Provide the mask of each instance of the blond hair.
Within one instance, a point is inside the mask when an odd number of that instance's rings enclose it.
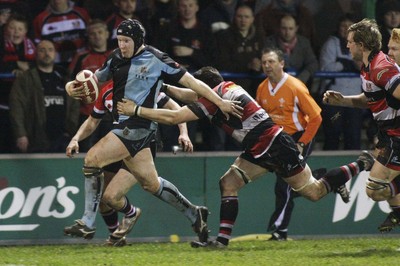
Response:
[[[400,28],[394,28],[392,31],[390,39],[391,40],[397,43],[400,43]]]

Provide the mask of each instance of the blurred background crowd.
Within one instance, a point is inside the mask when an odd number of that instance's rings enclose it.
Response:
[[[64,85],[82,69],[95,70],[101,66],[111,51],[117,47],[116,29],[120,22],[129,18],[138,19],[146,27],[146,43],[167,53],[191,73],[205,66],[215,66],[227,80],[232,80],[247,90],[254,97],[259,84],[265,79],[260,60],[262,49],[272,47],[281,49],[285,56],[285,71],[295,76],[303,82],[322,109],[323,122],[316,137],[315,150],[358,150],[373,147],[376,128],[369,111],[321,105],[321,95],[328,89],[336,90],[346,95],[361,94],[361,82],[358,76],[361,63],[353,61],[347,49],[346,31],[349,26],[365,17],[374,17],[380,27],[383,38],[382,50],[386,53],[391,30],[400,26],[400,0],[186,0],[0,0],[0,153],[65,152],[65,147],[80,125],[89,116],[94,105],[83,105],[66,95]],[[189,133],[196,151],[227,151],[240,149],[235,142],[207,121],[200,120],[188,124]],[[159,125],[159,148],[163,151],[170,151],[172,146],[177,144],[178,127]],[[91,138],[81,143],[81,152],[86,152],[107,130],[100,126]],[[332,72],[338,75],[325,76],[320,74]]]

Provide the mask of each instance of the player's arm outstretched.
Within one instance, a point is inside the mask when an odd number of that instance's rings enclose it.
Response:
[[[323,103],[325,104],[339,106],[351,107],[362,108],[367,108],[367,101],[366,96],[362,93],[358,95],[345,96],[343,95],[339,92],[331,90],[329,90],[324,93],[323,98]]]
[[[123,100],[117,103],[117,109],[119,114],[123,115],[134,116],[138,116],[157,122],[169,125],[173,125],[196,120],[200,119],[186,106],[180,107],[180,109],[176,110],[157,109],[147,108],[136,105],[133,101],[126,99],[121,99]]]
[[[69,157],[73,157],[74,152],[75,153],[79,153],[79,141],[81,141],[91,135],[95,130],[98,126],[101,120],[102,119],[97,119],[91,116],[89,116],[82,124],[75,135],[74,136],[69,143],[66,149],[66,155]]]
[[[182,88],[167,84],[163,84],[163,92],[167,94],[168,96],[173,97],[173,98],[185,103],[190,103],[198,100],[198,94],[194,91],[190,89],[186,88]]]

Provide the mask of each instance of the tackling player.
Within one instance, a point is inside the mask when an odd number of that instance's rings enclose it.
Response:
[[[318,181],[314,178],[309,167],[300,153],[292,137],[283,131],[282,127],[275,124],[263,108],[241,87],[232,82],[224,82],[222,77],[215,68],[205,67],[196,72],[194,76],[207,84],[224,99],[228,99],[239,102],[243,110],[243,118],[231,117],[228,121],[217,106],[205,98],[201,98],[197,101],[174,111],[169,110],[153,109],[142,107],[129,100],[124,99],[117,104],[117,109],[120,114],[142,117],[165,124],[175,124],[199,119],[207,116],[212,123],[223,128],[229,134],[242,145],[243,152],[220,179],[219,183],[221,194],[220,217],[220,227],[217,240],[209,242],[192,242],[193,247],[200,247],[210,246],[223,248],[227,247],[238,212],[238,192],[242,187],[268,172],[274,171],[286,181],[299,194],[312,201],[317,201],[329,193],[335,190],[363,170],[369,170],[373,163],[373,157],[364,150],[356,161],[331,170]],[[195,98],[192,91],[167,86],[168,94],[180,100],[187,100],[186,95]],[[172,90],[177,92],[172,94]]]

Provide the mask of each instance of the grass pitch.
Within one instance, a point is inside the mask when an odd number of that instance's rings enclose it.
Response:
[[[177,265],[181,266],[188,265],[275,265],[300,265],[304,266],[313,265],[361,265],[366,266],[371,265],[398,265],[400,256],[400,241],[398,237],[375,237],[363,238],[323,239],[317,239],[299,240],[280,242],[260,240],[244,241],[234,241],[230,244],[228,249],[219,250],[204,248],[193,249],[188,242],[170,243],[132,243],[122,248],[106,247],[88,242],[88,244],[60,245],[20,246],[0,246],[1,253],[0,258],[0,265],[98,265]]]

